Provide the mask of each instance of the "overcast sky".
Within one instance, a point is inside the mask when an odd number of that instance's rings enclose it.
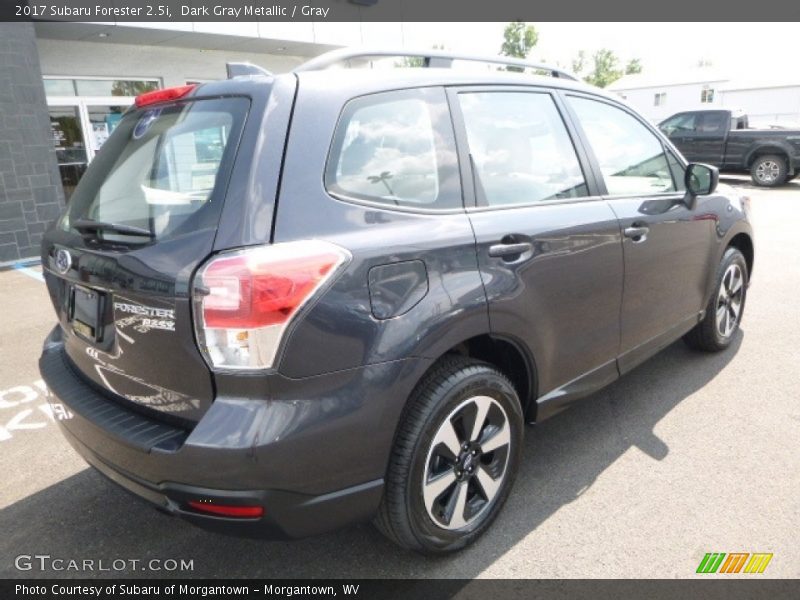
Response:
[[[758,73],[763,76],[777,76],[797,71],[795,66],[800,38],[800,24],[794,23],[530,23],[538,30],[540,40],[528,58],[554,63],[558,61],[568,67],[579,50],[584,49],[590,54],[599,48],[610,48],[624,61],[638,57],[646,70],[679,71],[693,67],[702,58],[712,61],[714,66],[736,77]],[[503,39],[504,23],[404,23],[405,45],[428,47],[434,43],[444,43],[447,49],[497,54]]]

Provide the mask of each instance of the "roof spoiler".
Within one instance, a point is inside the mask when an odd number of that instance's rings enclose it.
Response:
[[[554,77],[572,80],[579,80],[575,75],[565,70],[549,65],[517,58],[501,56],[488,56],[457,53],[439,50],[382,49],[376,48],[344,48],[325,53],[306,62],[295,68],[293,72],[314,71],[323,70],[333,65],[350,61],[356,59],[367,59],[381,57],[406,57],[423,58],[422,66],[428,68],[451,68],[455,60],[487,63],[529,68],[547,72]]]
[[[236,77],[255,76],[272,76],[271,72],[261,67],[248,62],[230,62],[226,64],[227,79],[231,79]]]

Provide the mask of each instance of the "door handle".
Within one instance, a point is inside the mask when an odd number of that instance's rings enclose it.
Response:
[[[646,226],[635,226],[628,227],[624,229],[624,236],[630,238],[636,243],[645,241],[650,229]]]
[[[518,243],[501,243],[490,246],[488,252],[490,257],[504,257],[517,256],[532,251],[533,247],[531,243],[527,242],[520,242]]]

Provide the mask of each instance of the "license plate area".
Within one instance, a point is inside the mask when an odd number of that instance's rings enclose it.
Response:
[[[71,298],[70,323],[74,332],[79,336],[91,342],[102,342],[102,334],[101,317],[105,299],[104,294],[95,290],[81,286],[75,285],[72,289]]]

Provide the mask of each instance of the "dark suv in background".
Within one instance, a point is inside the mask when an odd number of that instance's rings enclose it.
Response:
[[[688,164],[660,133],[619,100],[551,68],[533,64],[546,75],[447,69],[455,57],[441,52],[421,52],[426,69],[324,69],[334,63],[410,53],[344,51],[314,59],[291,73],[274,76],[248,65],[232,65],[230,80],[145,93],[124,117],[84,176],[63,216],[45,237],[42,253],[46,282],[59,322],[45,343],[40,365],[65,437],[87,461],[111,479],[156,505],[199,525],[245,535],[301,537],[370,518],[395,542],[419,551],[444,552],[465,546],[488,528],[510,491],[521,456],[524,424],[541,421],[616,379],[682,335],[695,348],[714,352],[728,347],[740,323],[754,257],[746,200],[730,189],[718,190],[715,168]],[[532,65],[512,59],[481,58],[520,67]]]

